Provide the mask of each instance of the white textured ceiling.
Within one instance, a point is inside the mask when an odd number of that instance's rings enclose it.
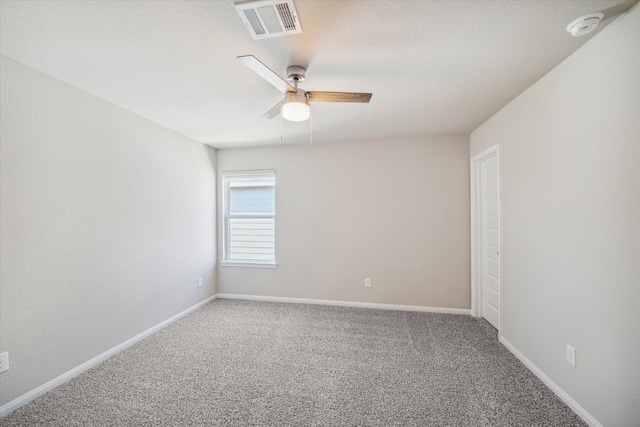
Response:
[[[425,135],[469,133],[593,36],[574,38],[564,31],[567,24],[579,16],[601,10],[606,16],[596,33],[633,2],[614,0],[401,1],[295,0],[304,33],[272,39],[252,40],[231,1],[0,1],[0,53],[187,136],[215,147],[270,145],[284,143],[308,143],[310,122],[297,123],[259,118],[283,97],[279,92],[235,58],[240,55],[254,55],[283,77],[288,64],[307,66],[307,80],[300,86],[307,90],[373,92],[370,104],[313,104],[313,142],[404,138]]]

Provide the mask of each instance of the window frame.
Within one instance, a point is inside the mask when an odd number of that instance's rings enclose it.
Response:
[[[222,186],[222,259],[219,264],[225,267],[242,267],[273,268],[277,268],[276,255],[276,235],[275,190],[277,185],[275,169],[267,169],[264,170],[223,171],[221,180]],[[273,260],[268,261],[237,259],[229,258],[230,250],[230,219],[234,218],[273,218],[274,236],[274,251]],[[231,215],[229,211],[230,207],[230,182],[235,178],[274,178],[274,214],[247,214]]]

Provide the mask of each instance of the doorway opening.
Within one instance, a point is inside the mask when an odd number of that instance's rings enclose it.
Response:
[[[471,309],[473,317],[481,317],[485,319],[499,331],[501,326],[501,257],[500,176],[500,146],[498,144],[471,158],[471,297],[472,305]]]

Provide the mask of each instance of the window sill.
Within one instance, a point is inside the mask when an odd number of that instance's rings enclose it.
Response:
[[[260,268],[277,268],[278,263],[271,263],[249,262],[227,261],[221,261],[219,266],[226,267],[237,267]]]

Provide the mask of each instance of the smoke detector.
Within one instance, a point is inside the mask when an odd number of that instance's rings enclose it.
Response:
[[[293,0],[257,0],[259,1],[236,2],[234,5],[245,25],[254,39],[260,39],[284,36],[303,32],[295,8]]]
[[[585,35],[595,30],[604,15],[601,13],[592,13],[579,18],[573,21],[567,26],[566,31],[572,34],[572,36],[577,37]]]

